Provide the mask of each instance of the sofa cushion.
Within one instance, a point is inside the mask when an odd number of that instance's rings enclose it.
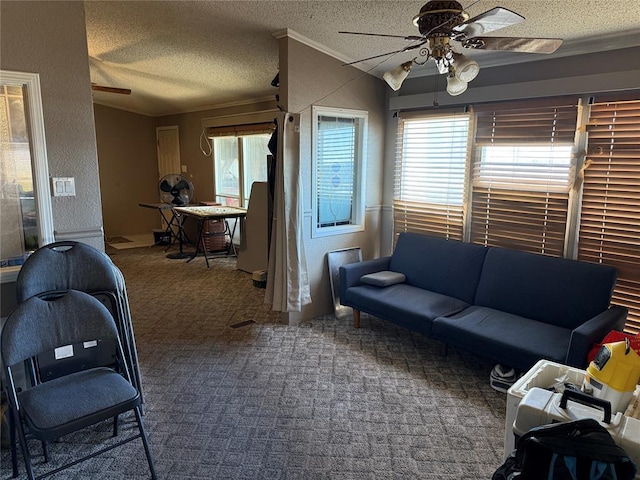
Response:
[[[482,246],[412,233],[401,233],[391,260],[389,269],[406,275],[406,283],[413,286],[459,299],[469,304],[473,302],[487,248]]]
[[[612,267],[501,248],[490,248],[486,256],[475,299],[472,303],[570,329],[574,328],[607,309],[616,278],[616,270]]]
[[[381,288],[369,285],[362,285],[349,288],[345,293],[347,298],[347,303],[354,308],[393,322],[409,329],[428,335],[431,329],[431,320],[439,316],[451,315],[466,308],[468,304],[458,299],[425,290],[406,284],[395,284],[385,288]]]
[[[565,363],[572,330],[484,307],[472,306],[450,317],[439,317],[433,320],[431,333],[432,337],[449,344],[521,370],[526,371],[542,358],[560,363]]]
[[[360,280],[361,282],[367,284],[380,287],[385,287],[399,283],[404,283],[406,279],[405,275],[401,273],[397,272],[389,271],[381,271],[361,276]]]

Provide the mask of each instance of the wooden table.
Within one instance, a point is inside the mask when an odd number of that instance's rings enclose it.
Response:
[[[209,268],[209,259],[203,236],[229,235],[230,239],[226,254],[236,256],[237,254],[233,241],[233,237],[237,227],[238,219],[245,218],[247,213],[246,209],[224,206],[191,206],[189,207],[174,207],[175,212],[186,217],[194,217],[198,222],[198,240],[195,252],[188,261],[190,261],[194,258],[201,252],[203,253],[206,261],[207,268]],[[223,232],[217,232],[209,234],[203,234],[203,228],[207,220],[223,220],[225,223],[225,228]],[[232,228],[229,227],[228,219],[234,219]]]

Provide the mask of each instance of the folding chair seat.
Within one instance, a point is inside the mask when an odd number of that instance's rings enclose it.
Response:
[[[11,413],[12,427],[16,426],[29,480],[35,479],[27,438],[34,438],[45,443],[130,411],[134,413],[139,433],[39,476],[40,479],[141,437],[152,478],[157,478],[141,414],[141,400],[139,392],[131,381],[115,322],[110,313],[99,301],[87,293],[71,290],[54,298],[44,299],[34,296],[19,304],[7,319],[1,335],[1,352],[6,382],[6,391]],[[93,367],[79,370],[43,383],[36,382],[20,392],[16,387],[12,370],[26,361],[31,361],[44,351],[64,349],[67,354],[75,349],[92,348],[102,342],[113,342],[115,364],[120,366],[121,372],[105,367]],[[14,460],[14,476],[17,476],[16,445],[12,442],[12,456]]]
[[[33,296],[47,297],[54,296],[71,289],[87,293],[98,299],[110,311],[117,325],[129,368],[135,385],[144,401],[144,397],[133,328],[124,278],[121,272],[106,254],[84,243],[72,241],[50,243],[38,249],[25,261],[19,273],[16,283],[16,292],[18,304]],[[47,369],[47,364],[41,361],[39,366]]]

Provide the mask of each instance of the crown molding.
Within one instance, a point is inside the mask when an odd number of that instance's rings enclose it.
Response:
[[[356,60],[321,44],[291,29],[287,28],[285,29],[274,32],[273,35],[277,40],[287,37],[295,40],[331,57],[332,57],[348,65]],[[364,65],[353,64],[351,66],[366,73],[370,73],[368,68]]]

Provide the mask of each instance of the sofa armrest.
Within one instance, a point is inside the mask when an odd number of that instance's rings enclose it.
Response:
[[[390,264],[391,256],[384,257],[348,264],[340,266],[339,272],[340,292],[340,297],[344,298],[343,294],[347,288],[359,284],[362,275],[388,270]]]
[[[611,306],[609,309],[594,317],[581,325],[572,331],[569,347],[567,354],[566,361],[567,365],[583,369],[587,367],[586,362],[588,354],[593,345],[601,342],[604,337],[612,330],[622,331],[624,327],[628,311],[627,308],[619,306]]]

